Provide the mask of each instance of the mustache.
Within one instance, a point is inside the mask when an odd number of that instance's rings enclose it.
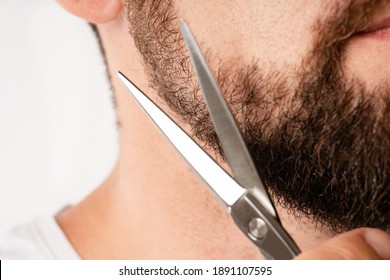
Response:
[[[319,44],[325,47],[330,46],[344,42],[349,39],[352,35],[360,32],[367,28],[368,26],[383,9],[390,7],[390,2],[387,0],[350,0],[348,1],[337,1],[337,3],[330,5],[328,9],[330,9],[329,17],[320,19],[313,27],[314,31],[318,31],[314,34],[319,34],[318,41]]]
[[[325,16],[320,18],[312,25],[311,30],[314,35],[314,41],[313,48],[303,60],[303,66],[325,83],[331,84],[334,80],[342,78],[343,74],[342,61],[345,47],[351,38],[356,34],[365,30],[385,8],[390,8],[390,4],[389,0],[346,0],[328,4],[327,10],[324,14]]]

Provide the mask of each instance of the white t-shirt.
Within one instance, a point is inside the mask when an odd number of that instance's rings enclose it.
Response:
[[[51,260],[55,259],[70,260],[78,260],[80,258],[63,232],[57,223],[54,217],[41,217],[33,220],[29,223],[22,225],[16,227],[4,232],[0,232],[0,259],[5,260],[30,260],[34,259],[43,260]]]

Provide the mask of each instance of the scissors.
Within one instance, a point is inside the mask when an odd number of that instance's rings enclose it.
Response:
[[[301,252],[298,247],[282,226],[276,210],[265,187],[261,180],[235,120],[197,44],[187,24],[181,19],[180,27],[196,73],[206,104],[223,151],[228,163],[231,168],[233,177],[226,172],[183,130],[135,85],[120,72],[118,74],[119,78],[144,110],[176,149],[205,183],[216,195],[224,205],[238,227],[259,249],[263,256],[267,259],[292,259]]]

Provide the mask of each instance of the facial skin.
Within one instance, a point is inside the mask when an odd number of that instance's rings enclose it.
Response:
[[[244,1],[237,7],[228,1],[223,8],[218,6],[216,17],[207,15],[207,11],[215,10],[206,2],[179,1],[128,1],[130,30],[141,53],[152,85],[159,94],[184,121],[190,124],[193,135],[218,153],[222,155],[191,67],[178,27],[177,18],[187,19],[195,34],[199,34],[199,39],[215,71],[215,75],[240,124],[246,141],[259,172],[271,191],[285,207],[303,214],[336,231],[342,231],[364,226],[376,227],[385,229],[390,225],[389,176],[385,171],[390,165],[389,117],[390,87],[386,79],[388,75],[380,75],[370,80],[364,78],[359,69],[350,68],[354,47],[358,44],[355,33],[360,32],[385,9],[390,17],[390,7],[387,1],[329,1],[321,4],[315,1],[292,1],[287,5],[272,1],[272,6],[263,6],[253,1]],[[253,13],[247,11],[255,11],[260,5],[263,12]],[[299,42],[303,38],[308,40],[303,44]]]
[[[185,19],[204,51],[221,88],[238,120],[261,176],[272,193],[284,225],[303,251],[309,249],[341,231],[362,226],[369,226],[389,229],[389,176],[386,172],[390,163],[389,99],[390,95],[390,35],[372,36],[356,34],[374,23],[390,17],[390,7],[387,0],[360,0],[222,1],[183,0],[149,1],[130,0],[121,2],[123,9],[113,17],[98,26],[114,88],[120,125],[120,154],[117,166],[106,182],[81,204],[58,216],[59,223],[81,256],[85,258],[208,258],[248,259],[260,257],[257,250],[237,229],[227,214],[202,183],[185,164],[129,96],[116,78],[119,69],[168,112],[210,152],[226,168],[178,29],[178,19]]]

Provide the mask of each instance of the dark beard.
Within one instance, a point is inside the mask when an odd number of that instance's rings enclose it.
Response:
[[[306,56],[301,66],[302,71],[295,77],[300,83],[293,89],[289,87],[289,78],[283,72],[269,71],[265,76],[255,62],[251,65],[241,65],[239,61],[233,61],[219,65],[215,76],[237,120],[260,175],[275,199],[298,216],[303,214],[321,225],[330,226],[336,233],[359,227],[373,227],[389,230],[390,222],[390,204],[388,199],[390,194],[390,85],[382,85],[373,90],[368,90],[362,81],[348,81],[342,72],[343,51],[349,36],[365,27],[375,12],[387,4],[386,0],[344,2],[333,8],[338,15],[318,22],[313,27],[313,31],[318,37],[311,53]],[[129,0],[128,4],[130,31],[143,58],[151,85],[167,103],[183,120],[191,125],[193,136],[212,149],[223,155],[197,84],[179,31],[176,16],[169,0],[146,1],[142,0]]]

